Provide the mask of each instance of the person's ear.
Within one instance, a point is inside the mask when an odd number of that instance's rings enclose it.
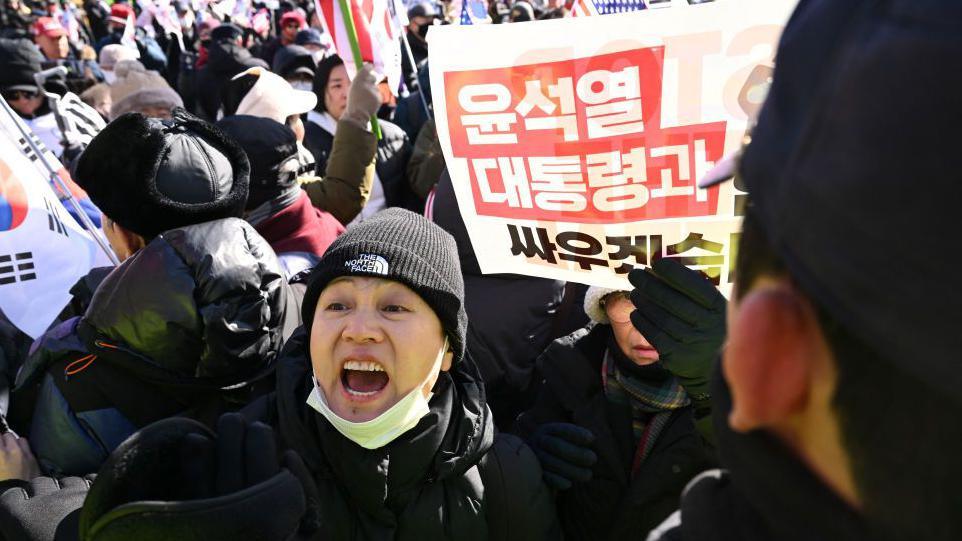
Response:
[[[449,371],[453,363],[453,358],[454,354],[453,350],[449,347],[448,351],[444,355],[442,359],[441,367],[441,371],[445,372]]]
[[[731,429],[742,432],[763,428],[780,428],[806,408],[812,388],[813,376],[818,370],[818,365],[826,361],[818,356],[825,354],[824,343],[814,310],[809,301],[787,280],[775,279],[759,284],[746,293],[732,312],[723,364],[723,371],[732,393],[733,406],[729,418]]]
[[[122,262],[134,254],[146,245],[145,239],[141,236],[128,230],[115,222],[110,221],[106,224],[112,228],[115,236],[120,242],[121,246],[115,247],[115,251],[119,250],[118,257]]]

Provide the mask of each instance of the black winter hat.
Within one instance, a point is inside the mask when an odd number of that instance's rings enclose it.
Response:
[[[33,43],[25,39],[0,39],[0,89],[38,90],[33,76],[41,71],[44,57]]]
[[[77,183],[86,190],[94,204],[112,220],[129,230],[150,240],[165,230],[225,218],[242,216],[247,198],[250,168],[245,152],[219,129],[179,108],[175,108],[169,120],[150,118],[138,113],[128,113],[114,120],[94,138],[79,159],[76,176]]]
[[[227,40],[232,41],[239,39],[243,36],[243,30],[239,27],[231,23],[224,23],[211,30],[210,38],[215,41]]]
[[[296,74],[302,74],[313,78],[315,74],[316,65],[310,51],[299,45],[288,45],[278,50],[274,57],[273,62],[272,71],[286,79]]]
[[[215,125],[237,142],[247,155],[250,166],[250,175],[249,192],[246,209],[250,210],[290,189],[295,186],[298,167],[298,151],[295,134],[290,128],[271,119],[246,115],[234,115],[221,120]]]
[[[454,362],[459,361],[464,356],[467,318],[463,303],[464,285],[454,238],[438,226],[420,215],[400,208],[389,208],[350,228],[333,242],[311,273],[302,306],[302,316],[305,329],[309,334],[320,294],[331,281],[342,276],[369,276],[390,279],[404,284],[420,295],[433,310],[440,320],[454,354]]]
[[[962,57],[962,34],[957,31],[962,12],[959,1],[921,2],[910,0],[843,2],[820,0],[801,3],[782,34],[772,86],[740,163],[740,177],[750,195],[754,212],[768,238],[801,290],[813,298],[834,320],[897,367],[950,397],[962,401],[962,333],[957,332],[962,308],[962,288],[957,286],[961,252],[947,248],[959,224],[960,172],[952,157],[958,153],[958,138],[951,135],[962,122],[962,70],[945,68]]]

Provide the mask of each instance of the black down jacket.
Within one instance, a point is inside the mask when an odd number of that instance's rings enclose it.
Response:
[[[276,391],[241,411],[250,420],[260,420],[273,426],[281,447],[297,450],[312,474],[320,498],[316,505],[321,525],[308,535],[313,539],[339,540],[538,540],[559,538],[551,495],[541,479],[540,465],[530,449],[514,436],[495,433],[482,384],[470,356],[443,373],[435,386],[429,412],[415,427],[384,447],[368,451],[341,435],[324,418],[305,403],[313,387],[305,333],[299,330],[286,345],[276,372]]]
[[[297,304],[270,246],[243,220],[230,218],[165,231],[109,274],[99,286],[84,316],[66,321],[40,338],[18,377],[15,393],[38,393],[29,430],[29,440],[43,468],[52,473],[77,475],[96,471],[107,454],[139,427],[174,414],[184,414],[209,422],[225,410],[236,409],[250,402],[259,392],[258,382],[270,382],[271,364],[299,322]]]
[[[554,338],[553,331],[558,323],[555,318],[564,294],[565,283],[561,281],[511,274],[482,274],[479,264],[460,213],[449,174],[445,170],[438,185],[432,211],[433,221],[443,228],[455,238],[465,283],[465,308],[469,318],[467,347],[476,359],[487,390],[490,405],[499,428],[507,430],[520,412],[525,410],[533,401],[532,385],[536,384],[535,361]]]
[[[677,508],[681,493],[688,481],[700,472],[716,466],[714,451],[697,431],[691,405],[675,410],[658,436],[653,448],[634,475],[630,473],[636,448],[632,432],[632,418],[628,407],[614,404],[606,398],[601,379],[601,368],[606,348],[612,338],[611,325],[595,325],[554,341],[538,361],[545,380],[535,407],[520,416],[515,430],[527,440],[540,425],[558,422],[572,423],[590,430],[595,436],[593,447],[598,457],[591,480],[558,493],[558,512],[566,540],[645,539],[648,533]]]
[[[222,102],[222,90],[225,84],[234,76],[252,67],[270,68],[263,60],[253,57],[247,49],[229,40],[219,40],[211,43],[208,50],[208,59],[206,64],[195,74],[196,108],[195,114],[208,121],[213,122],[217,120],[217,114]]]

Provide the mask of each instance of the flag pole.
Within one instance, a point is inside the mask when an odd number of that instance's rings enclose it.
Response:
[[[363,61],[353,19],[353,14],[347,0],[338,0],[343,20],[347,31],[355,66],[358,71],[363,68]],[[381,132],[376,114],[370,118],[372,131],[377,139],[381,140]]]
[[[426,99],[424,89],[420,87],[419,71],[408,40],[406,28],[401,28],[400,32],[404,46],[404,49],[407,54],[414,73],[419,82],[419,90],[420,100],[427,117],[433,119],[433,115],[430,110]],[[396,15],[394,16],[396,25],[397,24]]]
[[[48,161],[43,150],[37,146],[32,137],[32,132],[24,125],[19,117],[12,109],[5,99],[0,99],[4,109],[16,125],[21,135],[48,171],[52,182],[67,198],[83,225],[94,239],[114,266],[118,266],[120,262],[106,240],[94,225],[84,210],[56,171]]]

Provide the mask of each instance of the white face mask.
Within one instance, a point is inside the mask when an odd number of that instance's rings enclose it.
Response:
[[[308,91],[312,91],[312,83],[307,81],[295,81],[290,83],[292,87],[297,90]]]
[[[306,401],[308,405],[327,419],[336,430],[355,443],[366,449],[376,449],[386,445],[417,425],[420,420],[430,412],[429,402],[434,393],[430,393],[426,398],[422,393],[423,383],[417,386],[389,409],[373,419],[363,422],[353,422],[343,419],[331,410],[322,391],[314,379],[314,387]],[[448,340],[445,336],[445,341],[433,365],[438,365],[448,349]]]
[[[112,85],[116,80],[116,75],[114,71],[110,70],[102,70],[104,77],[106,85]]]

